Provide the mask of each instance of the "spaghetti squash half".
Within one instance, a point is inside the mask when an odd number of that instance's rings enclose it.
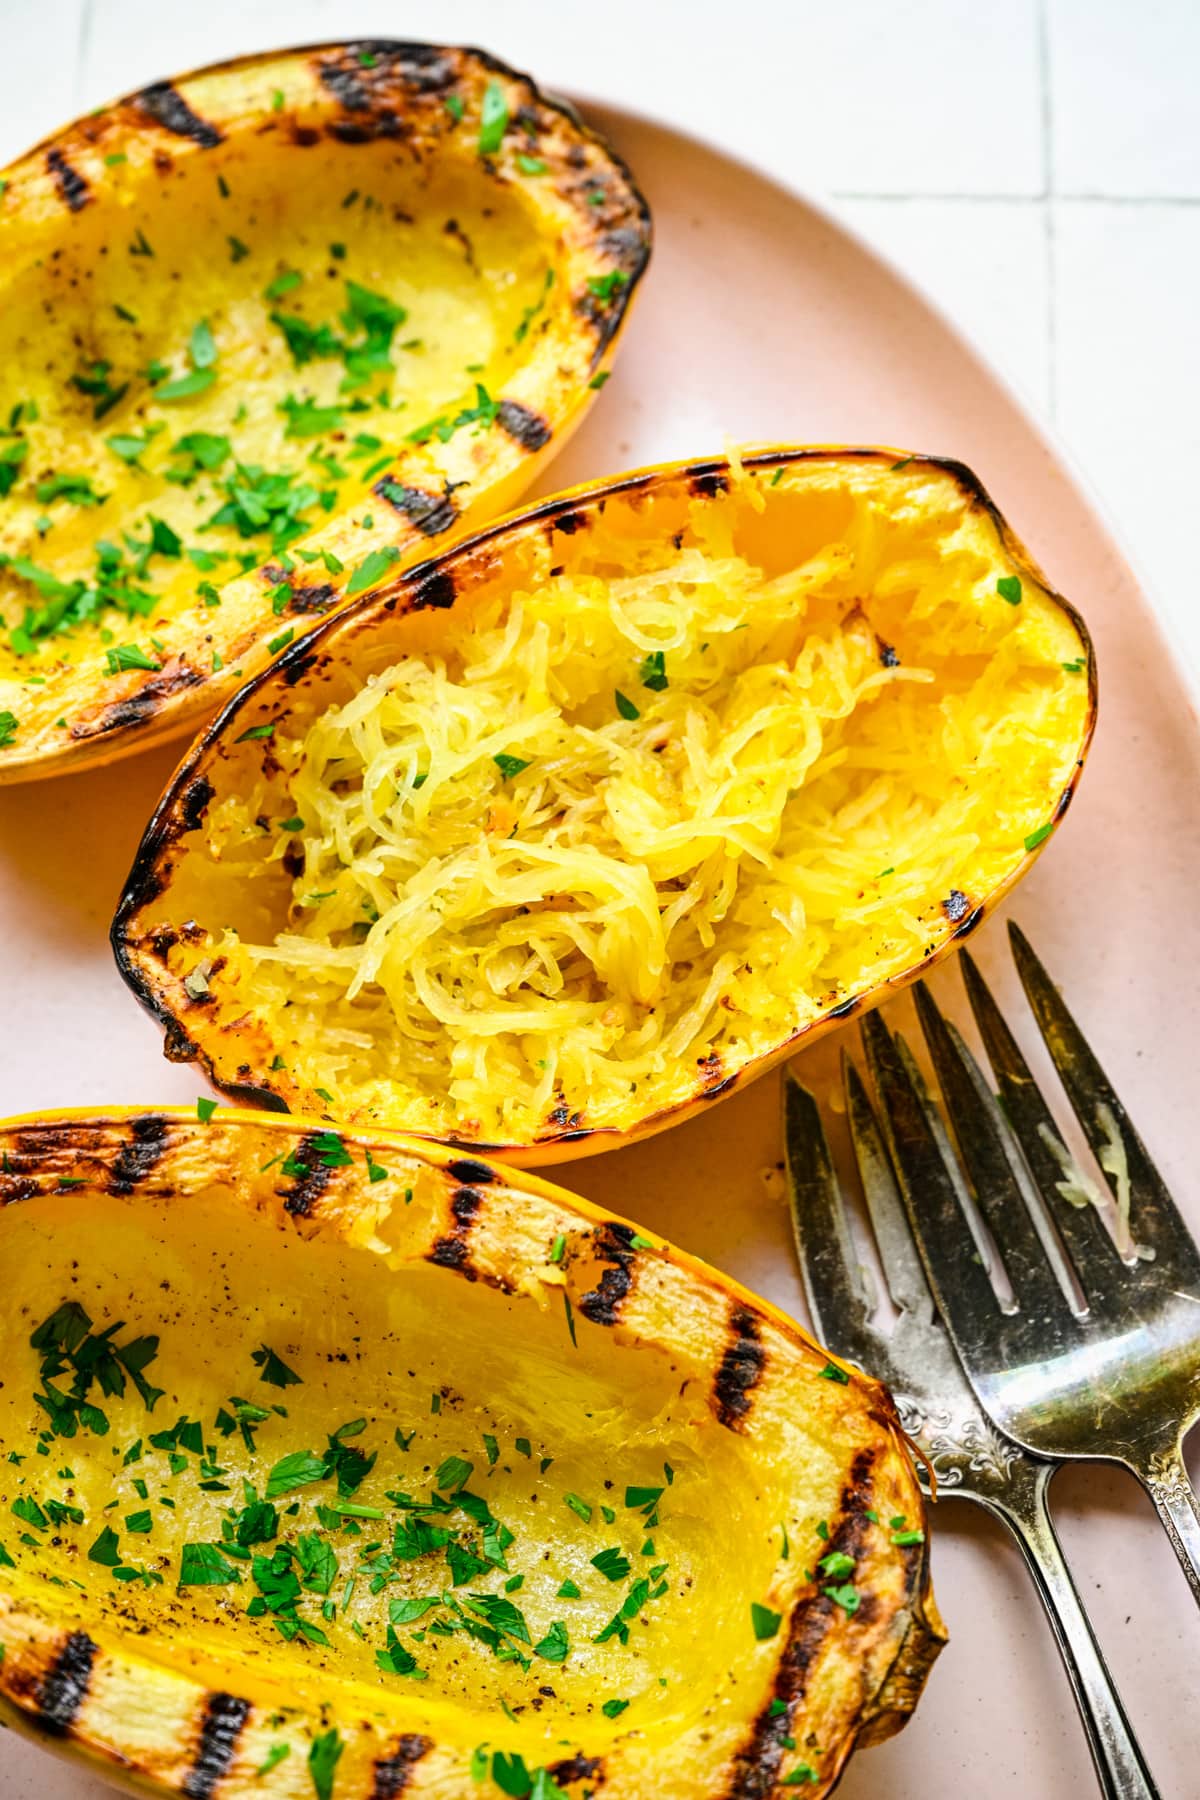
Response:
[[[354,1135],[262,1115],[125,1109],[0,1123],[0,1264],[7,1274],[0,1349],[0,1717],[138,1793],[358,1800],[497,1800],[501,1792],[544,1800],[743,1800],[831,1791],[852,1748],[887,1737],[906,1721],[945,1635],[930,1590],[925,1507],[891,1397],[875,1379],[831,1360],[793,1321],[685,1253],[536,1178],[384,1134]]]
[[[135,990],[168,1024],[168,1055],[201,1058],[219,1086],[355,1122],[370,1121],[531,1158],[558,1157],[652,1131],[793,1050],[801,1039],[910,978],[965,935],[1029,864],[1068,804],[1093,725],[1093,654],[1079,617],[1050,591],[967,471],[956,465],[876,451],[781,451],[621,478],[550,501],[413,571],[313,636],[236,699],[180,768],[147,834],[113,929],[118,960]]]
[[[70,125],[2,172],[0,204],[0,782],[70,771],[144,747],[194,724],[326,613],[512,503],[595,398],[650,247],[649,212],[622,164],[583,123],[521,75],[475,50],[373,40],[250,57],[134,93]]]

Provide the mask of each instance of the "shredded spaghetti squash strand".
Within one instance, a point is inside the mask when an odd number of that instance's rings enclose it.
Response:
[[[288,924],[271,942],[224,941],[245,1004],[293,1038],[292,1072],[335,1093],[341,1107],[396,1118],[396,1086],[407,1093],[405,1124],[482,1135],[533,1134],[549,1120],[619,1118],[648,1087],[659,1105],[694,1091],[708,1071],[741,1065],[885,968],[911,966],[947,925],[938,903],[954,889],[985,891],[1013,864],[1062,780],[1064,683],[1052,634],[996,597],[997,559],[974,530],[890,529],[860,494],[846,532],[784,573],[768,574],[735,548],[725,505],[693,506],[686,543],[627,540],[598,524],[586,555],[552,578],[448,614],[436,648],[401,659],[275,750],[287,771],[294,829],[246,878],[268,871],[286,849],[295,872]],[[897,655],[871,614],[906,619],[921,655]],[[254,799],[230,801],[219,830],[235,838]]]

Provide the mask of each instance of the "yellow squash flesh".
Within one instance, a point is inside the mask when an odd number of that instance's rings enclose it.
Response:
[[[0,1127],[0,1255],[8,1295],[0,1335],[0,1716],[127,1785],[190,1795],[311,1795],[317,1769],[336,1769],[335,1800],[395,1795],[463,1800],[499,1793],[492,1757],[521,1756],[540,1800],[602,1792],[607,1800],[763,1800],[803,1766],[803,1792],[828,1793],[854,1744],[889,1735],[910,1711],[944,1635],[929,1591],[922,1497],[890,1397],[874,1380],[835,1364],[794,1324],[705,1265],[539,1180],[396,1136],[339,1137],[315,1123],[248,1114],[126,1111],[17,1120]],[[452,1538],[411,1542],[415,1520]],[[197,1583],[198,1554],[216,1579]]]
[[[490,529],[345,612],[240,695],[182,763],[148,830],[113,926],[114,947],[127,980],[167,1027],[167,1055],[200,1060],[221,1088],[277,1107],[412,1131],[531,1162],[587,1152],[659,1129],[789,1055],[801,1041],[882,998],[956,946],[1026,869],[1068,806],[1094,725],[1096,669],[1082,621],[1049,587],[962,466],[895,452],[768,450],[729,464],[680,465],[582,488]]]
[[[622,165],[593,133],[524,77],[475,50],[370,41],[248,58],[133,94],[69,126],[4,171],[0,216],[0,782],[75,770],[138,749],[193,724],[324,614],[383,575],[512,504],[594,398],[651,243],[648,210]]]

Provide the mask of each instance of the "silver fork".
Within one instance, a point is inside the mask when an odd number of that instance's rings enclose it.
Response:
[[[784,1082],[784,1140],[793,1227],[803,1283],[816,1330],[829,1347],[883,1379],[892,1390],[903,1425],[936,1473],[938,1498],[969,1501],[981,1506],[1008,1527],[1024,1556],[1053,1630],[1086,1732],[1101,1791],[1107,1800],[1157,1800],[1158,1793],[1060,1549],[1047,1506],[1047,1487],[1058,1464],[1029,1455],[995,1431],[965,1379],[954,1349],[939,1319],[905,1215],[878,1122],[855,1065],[843,1058],[847,1113],[855,1156],[888,1291],[899,1313],[890,1334],[878,1323],[875,1296],[856,1250],[816,1101],[789,1070]]]
[[[968,1378],[991,1421],[1028,1451],[1052,1458],[1117,1462],[1139,1477],[1153,1502],[1196,1598],[1200,1603],[1200,1509],[1182,1460],[1182,1439],[1200,1415],[1200,1252],[1111,1085],[1042,965],[1017,927],[1009,926],[1014,957],[1033,1015],[1083,1131],[1117,1203],[1124,1183],[1113,1168],[1127,1162],[1130,1236],[1122,1255],[1095,1205],[1070,1205],[1058,1188],[1070,1159],[1056,1123],[970,954],[961,956],[967,994],[999,1088],[999,1105],[966,1044],[921,983],[916,990],[917,1009],[969,1191],[955,1172],[911,1056],[876,1014],[863,1028],[887,1141],[925,1269]],[[1000,1302],[989,1271],[989,1253],[1005,1274],[1012,1296]]]

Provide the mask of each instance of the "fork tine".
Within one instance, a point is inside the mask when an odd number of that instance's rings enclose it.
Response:
[[[870,1366],[883,1340],[869,1323],[873,1307],[846,1217],[843,1199],[815,1097],[787,1070],[784,1077],[784,1142],[793,1232],[805,1293],[818,1337],[835,1340],[841,1352]]]
[[[843,1071],[849,1123],[856,1161],[889,1293],[898,1308],[923,1324],[932,1324],[935,1304],[904,1212],[878,1120],[857,1067],[843,1051]]]
[[[998,1306],[984,1260],[967,1228],[957,1187],[919,1091],[897,1043],[878,1014],[870,1014],[862,1023],[861,1031],[871,1076],[880,1105],[880,1119],[912,1229],[938,1305],[966,1355],[982,1358]],[[952,1308],[946,1305],[947,1295],[958,1303]]]
[[[952,1133],[976,1200],[995,1241],[1020,1309],[1051,1319],[1065,1304],[1065,1299],[1008,1160],[994,1102],[965,1045],[952,1033],[923,981],[917,984],[915,994],[918,1016],[931,1055]]]
[[[1079,1028],[1025,936],[1013,922],[1009,921],[1009,936],[1016,966],[1037,1024],[1072,1107],[1119,1207],[1122,1198],[1115,1174],[1104,1166],[1103,1153],[1112,1147],[1112,1133],[1105,1129],[1106,1114],[1125,1149],[1132,1202],[1138,1209],[1136,1224],[1138,1239],[1159,1252],[1171,1251],[1179,1242],[1188,1243],[1188,1231],[1138,1133]]]
[[[1123,1278],[1115,1245],[1095,1206],[1077,1207],[1063,1197],[1060,1188],[1069,1152],[1056,1123],[1018,1045],[970,952],[963,950],[961,963],[967,995],[1004,1103],[1006,1115],[1041,1195],[1053,1209],[1075,1269],[1090,1300],[1112,1290]]]

